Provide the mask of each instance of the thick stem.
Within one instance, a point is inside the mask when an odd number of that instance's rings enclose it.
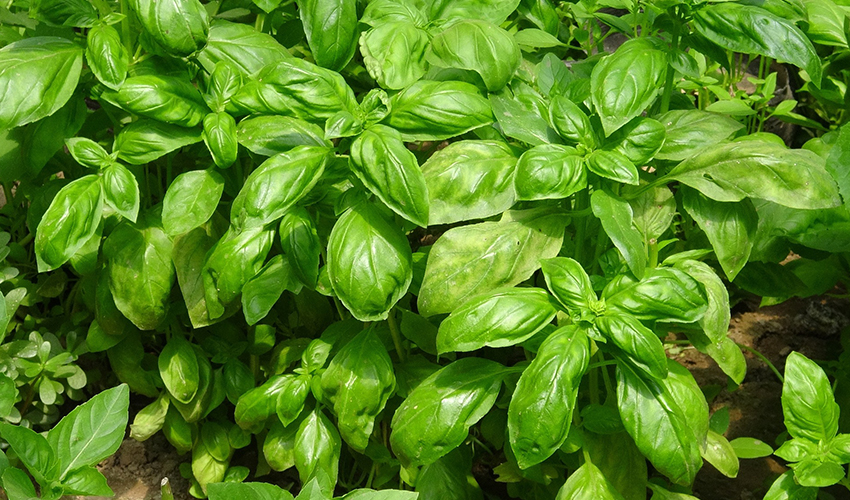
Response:
[[[403,362],[406,360],[406,354],[402,346],[402,340],[400,331],[397,323],[393,313],[395,311],[390,311],[387,320],[390,330],[392,337],[393,342],[400,361]]]
[[[668,64],[666,77],[660,112],[663,113],[669,111],[672,94],[674,90],[674,82],[675,70],[672,66]],[[679,39],[679,32],[677,27],[673,33],[672,46],[672,52],[674,53],[678,51]]]

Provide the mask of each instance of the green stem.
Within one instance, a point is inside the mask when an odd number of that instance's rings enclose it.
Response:
[[[660,112],[663,113],[668,112],[674,87],[674,82],[675,70],[672,66],[668,65]],[[679,40],[679,33],[678,28],[675,28],[673,33],[672,46],[672,50],[674,53],[678,50]]]
[[[653,238],[649,243],[649,265],[650,269],[654,269],[658,267],[659,253],[659,249],[658,245],[657,240]]]
[[[575,260],[581,263],[583,262],[584,252],[584,245],[586,237],[587,227],[587,219],[582,219],[576,222],[575,247]],[[589,193],[587,189],[585,189],[576,194],[575,211],[580,212],[589,209]]]
[[[761,353],[758,351],[750,347],[740,343],[735,342],[739,347],[748,351],[754,355],[767,365],[770,369],[777,377],[780,381],[780,382],[784,384],[784,378],[782,375],[772,362]]]
[[[406,355],[404,350],[402,347],[402,343],[401,334],[397,323],[394,316],[394,311],[390,311],[387,320],[390,330],[392,337],[393,342],[400,361],[403,362],[406,360]]]
[[[262,32],[263,30],[264,25],[266,16],[266,14],[261,12],[257,16],[257,17],[255,21],[255,28],[258,32]]]
[[[128,54],[134,54],[130,24],[130,14],[125,0],[119,0],[119,9],[121,13],[125,15],[121,22],[122,39]]]
[[[168,477],[162,479],[161,484],[161,496],[162,500],[174,500],[174,497],[170,483]]]

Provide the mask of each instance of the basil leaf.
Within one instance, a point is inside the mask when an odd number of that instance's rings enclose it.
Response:
[[[586,162],[588,170],[600,176],[614,181],[620,183],[634,185],[639,185],[639,177],[637,168],[627,157],[618,151],[610,150],[595,150],[587,157]]]
[[[148,35],[170,53],[177,56],[187,56],[203,48],[207,41],[210,28],[208,15],[203,5],[199,0],[131,0],[130,4]]]
[[[666,128],[662,123],[655,119],[638,116],[612,134],[604,148],[623,154],[631,163],[639,166],[647,163],[656,155],[665,143],[666,135]]]
[[[154,120],[143,119],[134,122],[123,128],[116,137],[113,146],[113,152],[117,154],[119,158],[133,165],[143,165],[151,162],[175,150],[202,141],[201,129],[186,128],[182,126],[159,122]]]
[[[494,0],[430,0],[425,5],[431,4],[429,13],[431,20],[443,19],[447,20],[462,19],[480,19],[496,24],[503,22],[518,6],[519,0],[498,1]]]
[[[666,128],[666,138],[662,147],[654,156],[659,159],[681,161],[697,153],[701,150],[720,143],[744,128],[743,124],[731,118],[715,113],[699,110],[691,109],[689,110],[674,110],[655,117]]]
[[[109,25],[101,24],[93,27],[89,30],[86,40],[87,45],[85,54],[87,64],[100,82],[114,90],[118,90],[125,80],[129,64],[129,57],[116,29]]]
[[[361,321],[374,321],[386,319],[390,310],[406,293],[412,280],[412,254],[407,240],[398,228],[389,224],[375,206],[364,202],[349,209],[338,219],[331,232],[328,242],[327,268],[333,291],[354,317]]]
[[[193,399],[198,390],[199,378],[199,367],[198,360],[193,347],[182,335],[175,334],[168,341],[158,357],[158,368],[164,384],[170,395],[179,402],[187,404]]]
[[[203,281],[206,304],[211,320],[224,315],[226,306],[237,298],[245,284],[260,271],[273,242],[274,230],[261,227],[249,228],[239,231],[231,226],[222,238],[209,250],[201,272]]]
[[[726,438],[716,432],[708,430],[706,447],[702,452],[702,457],[711,464],[726,477],[735,478],[738,473],[740,464],[734,449]]]
[[[518,82],[511,85],[513,92],[506,88],[498,93],[490,93],[489,99],[500,128],[503,134],[534,146],[551,143],[562,143],[557,134],[550,126],[546,117],[546,104],[543,98],[537,92],[527,85]]]
[[[424,5],[416,5],[415,2],[391,0],[373,0],[367,4],[362,16],[360,22],[374,27],[382,24],[400,21],[408,21],[418,26],[424,25],[429,21],[427,13],[422,10],[428,8]]]
[[[607,307],[618,309],[631,314],[640,320],[649,321],[664,320],[662,321],[689,323],[701,319],[707,309],[707,298],[703,287],[692,277],[680,270],[667,268],[660,268],[653,271],[640,281],[631,284],[611,295],[605,297]]]
[[[850,173],[842,166],[847,164],[850,159],[850,126],[842,126],[840,130],[835,144],[830,150],[826,159],[825,168],[833,177],[838,185],[841,195],[847,205],[847,200],[850,200]]]
[[[714,342],[720,342],[725,339],[729,329],[730,317],[730,308],[729,295],[725,285],[712,268],[706,264],[695,260],[686,260],[676,263],[675,267],[683,271],[703,285],[706,291],[708,302],[708,306],[704,315],[699,321],[699,323],[707,337]]]
[[[456,22],[432,38],[426,57],[429,63],[436,66],[474,71],[482,78],[488,91],[493,92],[500,90],[506,85],[518,68],[521,58],[521,52],[515,39],[504,30],[489,22],[475,19],[464,19]]]
[[[207,90],[203,96],[206,103],[214,112],[219,113],[224,111],[231,98],[242,86],[242,76],[237,70],[235,65],[226,61],[219,61],[215,65],[210,74],[207,86]]]
[[[173,404],[168,409],[163,425],[163,434],[172,446],[176,448],[179,453],[185,453],[191,451],[197,434],[197,426],[187,423]]]
[[[820,86],[822,71],[820,59],[812,44],[802,31],[794,25],[792,21],[784,19],[762,8],[752,5],[730,4],[718,4],[699,9],[694,17],[694,29],[701,35],[723,48],[737,52],[762,55],[788,62],[805,70],[815,85]]]
[[[69,473],[62,482],[62,487],[65,494],[84,495],[88,496],[103,495],[112,496],[114,493],[107,483],[107,478],[98,470],[93,466],[84,466]]]
[[[310,391],[309,376],[296,376],[292,374],[288,374],[283,377],[284,383],[278,393],[276,403],[274,407],[279,420],[284,426],[288,426],[297,419],[299,415],[302,411],[307,397]]]
[[[633,212],[633,224],[642,233],[645,247],[657,241],[672,224],[677,208],[676,200],[668,187],[664,186],[647,190],[636,197],[630,199],[629,203]],[[628,188],[623,193],[629,193]]]
[[[167,392],[162,392],[155,401],[145,407],[137,413],[131,426],[131,430],[130,437],[140,442],[148,439],[161,430],[164,424],[168,409],[170,406],[170,400]]]
[[[311,146],[332,147],[331,143],[324,138],[322,129],[314,124],[295,118],[273,115],[271,116],[252,116],[240,121],[236,132],[238,142],[255,154],[266,156],[271,156],[288,151],[300,145]]]
[[[794,471],[788,470],[776,479],[766,494],[763,500],[815,500],[818,495],[818,489],[813,487],[808,487],[798,484],[795,478]]]
[[[138,183],[134,175],[125,167],[117,163],[114,163],[103,170],[102,185],[103,189],[104,201],[107,205],[123,217],[135,223],[137,218],[140,206],[140,196]]]
[[[301,423],[296,434],[295,447],[295,465],[303,485],[314,479],[318,480],[318,485],[325,494],[330,494],[337,482],[341,444],[339,433],[334,426],[321,410],[316,409],[307,416]]]
[[[315,288],[317,283],[319,270],[319,259],[322,248],[317,232],[316,226],[307,210],[300,207],[296,207],[283,216],[279,229],[281,246],[289,263],[291,271],[299,281],[309,288]]]
[[[242,483],[225,482],[221,483],[212,483],[207,486],[207,490],[210,500],[227,500],[235,498],[239,498],[245,500],[293,500],[292,494],[275,485],[266,483]]]
[[[461,135],[471,130],[493,123],[494,120],[489,101],[482,96],[476,87],[468,83],[456,81],[439,82],[423,80],[419,81],[392,97],[389,112],[383,122],[399,131],[405,141],[417,141],[442,140]]]
[[[646,252],[641,234],[633,224],[633,214],[631,206],[624,200],[603,190],[596,190],[591,196],[591,206],[593,213],[600,221],[605,232],[611,239],[616,247],[620,251],[633,274],[639,278],[644,276],[646,265]]]
[[[828,208],[838,206],[841,202],[835,182],[824,168],[825,160],[810,151],[788,149],[782,145],[757,141],[747,141],[727,144],[707,150],[680,163],[668,175],[670,180],[677,180],[700,191],[704,195],[717,201],[732,202],[748,197],[762,199],[793,208],[806,209]]]
[[[485,416],[496,401],[505,370],[502,365],[486,359],[470,357],[458,360],[441,369],[421,382],[408,396],[395,413],[392,420],[390,440],[393,451],[405,467],[431,464],[460,445],[467,436],[469,428]]]
[[[173,242],[172,258],[175,268],[178,282],[193,328],[200,328],[216,322],[210,317],[207,307],[203,281],[201,272],[205,259],[206,254],[214,245],[218,238],[208,234],[209,227],[198,227],[175,238]]]
[[[129,392],[127,385],[123,384],[102,392],[70,412],[47,433],[47,440],[55,451],[59,469],[58,478],[63,479],[72,471],[82,466],[98,464],[102,460],[116,452],[123,439],[128,420]]]
[[[658,88],[662,88],[667,69],[667,58],[664,52],[655,49],[649,41],[644,39],[633,39],[620,46],[614,53],[607,56],[593,68],[591,79],[591,92],[593,103],[601,121],[606,136],[610,136],[614,132],[637,116],[650,106],[656,97]]]
[[[16,426],[3,422],[0,426],[0,434],[32,475],[40,484],[57,479],[60,474],[59,469],[60,465],[57,460],[56,452],[45,437],[26,427]]]
[[[598,434],[591,432],[584,432],[583,449],[587,451],[591,462],[599,469],[611,485],[627,500],[646,500],[647,478],[648,474],[646,460],[629,435],[623,431],[618,410],[612,406],[601,406],[597,408],[604,408],[610,411],[620,429],[615,434]],[[583,417],[583,423],[589,423],[591,419]],[[680,498],[671,500],[696,500]]]
[[[570,476],[558,492],[556,500],[624,500],[623,497],[606,478],[598,468],[592,462],[586,462]]]
[[[517,212],[506,212],[501,222],[487,222],[451,229],[438,239],[430,252],[418,301],[419,311],[424,317],[453,311],[474,295],[500,287],[512,287],[529,278],[540,266],[539,260],[556,256],[561,247],[566,221],[563,216],[537,209]]]
[[[399,215],[421,227],[427,227],[429,216],[429,197],[425,179],[414,154],[404,146],[400,132],[383,125],[374,125],[362,133],[351,146],[351,168],[359,180],[385,204]]]
[[[564,96],[556,95],[551,99],[548,111],[548,118],[549,122],[559,135],[572,143],[576,144],[580,143],[589,148],[595,148],[597,140],[589,119],[585,113],[574,103]]]
[[[18,161],[0,152],[0,161],[4,162],[4,174],[5,178],[26,179],[38,175],[51,158],[63,147],[65,140],[77,134],[88,115],[87,107],[83,98],[78,93],[70,99],[64,106],[51,115],[23,128],[13,129],[6,132],[9,136],[20,134],[20,148],[13,149],[10,154],[19,153],[23,161]]]
[[[467,301],[459,308],[454,310],[440,325],[437,336],[437,347],[438,353],[457,351],[472,351],[485,346],[494,347],[505,347],[523,342],[551,323],[556,314],[556,310],[545,291],[537,288],[504,288],[485,293]]]
[[[518,200],[563,199],[587,187],[587,175],[582,157],[574,148],[553,144],[543,144],[525,151],[519,159],[516,168],[515,186]]]
[[[156,328],[165,317],[168,310],[170,293],[175,280],[175,272],[171,261],[172,241],[156,223],[150,215],[147,220],[138,225],[125,222],[116,227],[104,243],[103,251],[108,264],[109,288],[112,292],[115,304],[122,314],[141,330],[150,330]]]
[[[267,419],[276,412],[279,395],[285,388],[289,388],[297,377],[294,373],[284,375],[276,375],[268,379],[265,383],[242,394],[237,401],[234,416],[235,421],[240,428],[253,433],[258,433],[263,430]]]
[[[422,167],[430,200],[430,214],[428,222],[433,225],[487,217],[501,213],[510,208],[516,200],[516,193],[513,185],[517,159],[510,147],[502,142],[490,141],[470,141],[455,142],[430,157]]]
[[[508,433],[512,450],[520,468],[525,469],[541,462],[553,454],[567,439],[580,383],[589,363],[590,353],[587,335],[583,329],[574,325],[557,329],[541,345],[532,363],[522,372],[511,400],[508,412]]]
[[[256,275],[246,282],[242,290],[242,304],[246,322],[250,325],[254,325],[268,315],[271,310],[278,301],[285,290],[300,291],[300,284],[295,280],[289,263],[281,254],[272,258]]]
[[[452,498],[456,500],[478,500],[482,498],[481,490],[471,473],[472,457],[468,447],[460,447],[431,464],[422,467],[417,478],[415,488],[419,495],[418,500],[438,500],[448,498]]]
[[[157,75],[144,75],[127,78],[118,92],[118,102],[125,109],[133,113],[160,121],[186,127],[194,127],[201,122],[208,111],[207,107],[201,95],[195,87],[187,81],[176,77]]]
[[[29,16],[33,18],[51,25],[60,26],[84,27],[89,28],[94,26],[98,19],[98,13],[96,8],[89,2],[85,0],[34,0],[30,5]]]
[[[321,123],[341,111],[356,112],[358,105],[353,92],[340,74],[317,66],[301,59],[291,58],[266,66],[261,70],[231,98],[231,103],[238,109],[253,113],[278,114],[299,118],[307,121]]]
[[[88,138],[74,137],[65,140],[65,145],[76,162],[86,167],[94,169],[101,169],[112,165],[115,161],[104,148],[97,143]]]
[[[231,207],[231,220],[235,227],[240,229],[263,226],[278,219],[315,186],[324,171],[329,156],[327,147],[299,146],[289,151],[273,156],[264,162],[249,175]]]
[[[227,168],[236,161],[238,152],[238,145],[236,133],[236,124],[234,119],[230,114],[223,112],[218,113],[210,113],[205,116],[203,120],[203,139],[212,156],[213,160],[218,167]]]
[[[56,195],[42,217],[36,230],[35,249],[39,272],[45,272],[58,268],[66,262],[92,238],[99,225],[103,210],[104,199],[102,185],[97,175],[89,175],[73,181],[61,189]]]
[[[575,260],[565,257],[558,257],[541,261],[542,270],[548,288],[561,304],[567,308],[578,313],[595,308],[598,301],[589,277],[583,267]]]
[[[3,102],[0,108],[0,130],[14,128],[47,117],[63,107],[70,98],[77,86],[82,67],[82,50],[74,43],[67,39],[55,37],[33,37],[11,43],[0,48],[0,88],[4,89]]]
[[[271,35],[258,31],[251,25],[239,23],[232,23],[218,18],[210,28],[207,43],[197,55],[197,60],[208,73],[212,73],[220,61],[230,64],[240,72],[243,78],[253,75],[265,67],[292,57],[289,51],[274,39]]]
[[[402,89],[417,82],[427,73],[428,65],[425,59],[425,52],[430,40],[428,32],[405,20],[393,22],[382,22],[360,36],[360,50],[363,57],[363,62],[369,73],[381,87],[394,90]]]
[[[699,443],[685,416],[686,409],[680,408],[664,381],[643,378],[636,370],[624,363],[617,363],[617,383],[618,405],[624,426],[644,455],[648,457],[653,466],[676,484],[690,485],[702,464]]]
[[[359,34],[356,0],[300,0],[298,4],[300,17],[311,54],[317,65],[338,71],[343,69],[351,59],[355,51]]]
[[[816,443],[829,441],[837,434],[839,409],[834,398],[831,385],[823,370],[816,364],[798,352],[792,352],[786,360],[785,377],[782,393],[782,405],[786,428],[792,437],[811,440]]]
[[[224,189],[224,178],[213,169],[186,172],[177,176],[168,189],[164,198],[162,213],[163,225],[166,233],[172,236],[182,234],[203,224],[213,215]]]
[[[749,259],[753,247],[755,235],[758,223],[758,215],[751,201],[746,200],[736,203],[729,203],[717,202],[703,196],[697,192],[689,189],[683,189],[683,204],[684,208],[705,232],[726,275],[731,282],[737,275]]]
[[[657,335],[638,321],[632,315],[613,312],[596,318],[595,325],[602,334],[613,342],[633,365],[642,370],[645,374],[657,379],[663,379],[668,376],[667,359],[663,345]]]
[[[378,414],[384,409],[388,399],[395,389],[395,378],[392,362],[382,342],[371,328],[362,331],[336,354],[321,377],[321,387],[323,398],[333,405],[334,412],[337,416],[339,430],[343,439],[356,450],[362,452],[366,449]]]

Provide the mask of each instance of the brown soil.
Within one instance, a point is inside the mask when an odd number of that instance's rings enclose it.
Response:
[[[850,312],[845,301],[820,298],[792,300],[779,305],[733,315],[729,336],[735,341],[759,351],[783,373],[785,359],[790,352],[797,351],[814,360],[835,360],[840,352],[840,331],[850,323]],[[711,359],[693,349],[685,349],[675,358],[691,370],[701,387],[713,384],[724,388],[709,404],[712,412],[728,406],[730,423],[726,436],[730,440],[739,437],[751,437],[759,439],[775,447],[776,438],[785,431],[780,398],[782,387],[777,377],[763,361],[746,351],[747,373],[743,383],[730,391],[727,387],[727,378]],[[734,479],[726,478],[707,462],[697,476],[694,487],[695,496],[703,500],[742,500],[761,499],[773,480],[787,469],[782,461],[773,457],[759,459],[741,459],[739,476]],[[835,498],[847,498],[847,492],[838,490]]]
[[[850,324],[850,312],[843,301],[819,298],[792,300],[780,305],[734,314],[730,329],[730,337],[737,342],[755,349],[765,355],[781,372],[784,368],[784,360],[790,352],[796,350],[815,360],[834,360],[840,352],[839,339],[841,329]],[[674,358],[690,369],[701,386],[715,385],[723,388],[710,404],[712,413],[723,406],[730,408],[730,424],[726,436],[729,440],[739,437],[754,437],[772,445],[784,429],[780,399],[781,385],[773,372],[759,359],[747,352],[748,372],[743,384],[736,388],[727,388],[727,378],[711,359],[691,348],[685,348]],[[179,456],[160,434],[143,443],[127,438],[116,455],[99,465],[120,500],[160,500],[160,480],[167,476],[171,482],[176,499],[188,499],[188,483],[179,473],[179,463],[191,460],[188,455]],[[746,500],[761,499],[774,478],[787,469],[780,460],[770,458],[742,460],[739,475],[734,479],[725,478],[707,462],[697,477],[694,488],[695,495],[702,500]],[[847,498],[846,492],[838,491],[835,498]]]
[[[144,442],[139,442],[129,438],[125,439],[117,453],[103,462],[98,467],[107,478],[108,483],[115,493],[114,499],[125,500],[161,500],[160,486],[162,479],[168,477],[175,499],[188,499],[193,498],[188,494],[189,482],[180,475],[179,468],[180,463],[191,460],[189,455],[180,456],[160,433]],[[74,500],[108,500],[110,497],[68,497]]]

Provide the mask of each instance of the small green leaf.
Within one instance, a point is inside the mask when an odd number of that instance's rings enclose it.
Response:
[[[198,361],[194,349],[190,343],[179,334],[175,334],[168,341],[158,357],[158,368],[164,384],[171,396],[178,401],[187,404],[193,399],[198,390],[199,378],[199,372]]]
[[[164,230],[171,236],[182,234],[202,225],[213,215],[224,189],[224,179],[221,174],[213,169],[186,172],[177,176],[167,190],[163,202],[162,216]]]

